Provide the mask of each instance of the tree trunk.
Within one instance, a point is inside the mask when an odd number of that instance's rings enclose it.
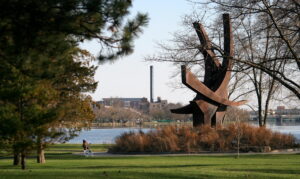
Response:
[[[45,159],[44,150],[42,147],[39,147],[37,151],[37,163],[42,163],[40,164],[46,163]]]
[[[263,113],[262,108],[262,104],[261,99],[258,99],[259,103],[258,101],[258,114],[259,126],[262,127],[263,125],[263,120],[262,111]]]
[[[271,95],[271,93],[270,91],[266,100],[265,109],[264,115],[263,118],[264,116],[263,121],[263,126],[266,126],[268,114],[269,107],[269,103]]]
[[[268,108],[269,107],[265,108],[265,110],[263,118],[263,125],[265,128],[266,124],[268,115]],[[267,105],[266,104],[266,106],[267,106]]]
[[[43,141],[42,143],[43,139],[42,141],[43,138],[39,136],[38,135],[37,142],[37,163],[41,163],[42,164],[46,162],[45,159],[44,150]]]
[[[259,108],[258,110],[259,114],[259,126],[262,127],[263,125],[263,96],[262,98],[263,93],[262,84],[263,86],[262,82],[263,84],[263,73],[262,71],[258,71],[260,72],[259,74],[258,89],[259,87],[258,91],[259,89],[258,104],[259,102],[258,107],[259,105],[258,109]]]
[[[26,160],[25,162],[26,157],[25,153],[22,153],[21,156],[21,167],[24,171],[26,168]]]
[[[253,80],[252,81],[255,88],[256,96],[257,96],[258,112],[257,110],[258,114],[257,113],[258,117],[258,121],[260,128],[262,125],[262,98],[261,94],[262,95],[261,81],[262,75],[261,77],[262,72],[260,72],[259,76],[259,80],[258,78],[256,69],[253,68],[252,71],[253,76]]]
[[[16,152],[14,152],[13,163],[13,165],[19,165],[20,163],[20,153]]]

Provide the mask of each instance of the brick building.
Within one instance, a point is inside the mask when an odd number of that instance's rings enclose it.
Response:
[[[146,113],[150,112],[149,111],[149,103],[147,98],[103,98],[103,100],[101,101],[96,102],[105,106],[113,106],[125,108],[130,108]]]

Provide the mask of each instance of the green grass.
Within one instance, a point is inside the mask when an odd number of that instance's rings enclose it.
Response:
[[[16,167],[11,165],[13,159],[0,159],[0,178],[15,179],[13,178],[32,179],[56,179],[65,178],[76,179],[87,178],[89,179],[110,178],[124,179],[129,178],[144,179],[151,178],[155,179],[159,178],[163,179],[170,178],[185,178],[189,179],[204,178],[300,178],[300,154],[280,155],[244,155],[237,159],[233,156],[228,155],[222,156],[141,156],[107,157],[89,157],[74,155],[70,154],[73,152],[81,152],[81,146],[73,144],[62,144],[52,146],[46,153],[47,164],[36,164],[34,158],[27,159],[28,170],[22,171],[19,166]],[[93,151],[105,151],[109,145],[92,145]]]
[[[48,154],[57,153],[67,153],[82,152],[82,145],[80,144],[55,144],[57,145],[53,145],[48,148],[47,151]],[[94,152],[105,152],[107,151],[109,146],[112,146],[109,144],[94,144],[90,145],[90,147],[93,151]]]

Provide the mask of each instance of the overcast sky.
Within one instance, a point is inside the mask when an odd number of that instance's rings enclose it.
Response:
[[[112,64],[99,65],[95,78],[99,83],[98,87],[95,93],[91,95],[94,100],[101,100],[102,98],[113,97],[145,97],[150,98],[150,82],[149,71],[150,65],[154,65],[154,97],[160,96],[162,99],[166,99],[171,102],[180,102],[184,104],[188,103],[194,97],[194,93],[187,89],[173,89],[169,83],[171,82],[170,78],[178,66],[176,67],[168,63],[152,63],[144,61],[144,57],[148,55],[154,54],[158,51],[157,46],[157,42],[165,42],[171,39],[171,34],[180,28],[181,17],[191,11],[193,7],[190,3],[184,0],[133,0],[133,8],[131,8],[131,14],[135,15],[137,11],[141,12],[148,13],[150,20],[148,27],[145,28],[143,33],[140,38],[136,40],[134,53],[131,55],[118,60]],[[81,46],[96,55],[99,51],[99,45],[95,42],[86,42]]]

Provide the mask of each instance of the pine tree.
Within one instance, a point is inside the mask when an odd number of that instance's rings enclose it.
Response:
[[[0,60],[0,121],[5,123],[0,124],[1,143],[5,143],[5,147],[13,149],[14,157],[14,164],[18,164],[20,155],[22,168],[26,169],[25,159],[29,152],[35,148],[45,144],[45,138],[56,139],[60,137],[67,138],[82,127],[87,125],[93,117],[89,100],[83,93],[93,91],[97,84],[92,80],[96,68],[88,65],[86,60],[82,57],[86,56],[86,52],[78,48],[79,44],[86,40],[98,39],[100,48],[98,60],[111,60],[121,56],[130,54],[133,49],[133,40],[142,32],[141,28],[147,24],[148,20],[147,15],[139,14],[134,18],[124,23],[126,17],[132,4],[131,1],[109,0],[102,1],[88,0],[47,0],[43,1],[32,0],[28,1],[0,1],[0,18]],[[56,131],[60,127],[67,127],[70,131]]]
[[[91,123],[95,118],[92,109],[92,99],[81,93],[92,92],[96,89],[97,84],[93,78],[96,68],[96,67],[88,65],[89,60],[85,60],[92,57],[85,51],[76,48],[67,53],[66,60],[60,60],[57,62],[65,64],[59,65],[53,65],[63,69],[58,73],[58,69],[53,71],[57,72],[55,76],[52,80],[52,88],[56,90],[56,96],[51,98],[47,105],[45,106],[45,110],[51,110],[52,107],[55,111],[55,117],[50,116],[49,121],[44,125],[38,127],[35,132],[38,158],[37,159],[38,163],[45,163],[44,150],[47,145],[56,142],[64,142],[75,136],[78,131],[85,127],[85,128],[89,127]],[[84,64],[81,62],[84,61]]]

